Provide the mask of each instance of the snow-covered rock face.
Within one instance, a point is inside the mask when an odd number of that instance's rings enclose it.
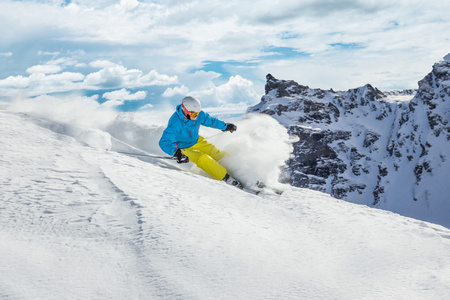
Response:
[[[450,62],[450,53],[448,54],[444,57],[444,59],[445,61]]]
[[[431,73],[419,82],[419,90],[391,91],[383,92],[369,85],[346,91],[339,91],[315,89],[300,85],[294,81],[279,80],[267,74],[266,93],[259,104],[249,108],[249,112],[258,112],[270,115],[287,127],[290,134],[298,136],[300,140],[294,144],[293,156],[288,162],[289,168],[286,178],[292,185],[326,192],[335,197],[378,207],[413,216],[426,210],[430,221],[444,223],[450,208],[448,179],[450,175],[450,54],[444,60],[435,64]]]

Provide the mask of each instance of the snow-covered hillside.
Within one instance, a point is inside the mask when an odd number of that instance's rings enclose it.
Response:
[[[285,192],[280,196],[268,193],[256,196],[200,175],[174,169],[170,164],[154,159],[141,160],[114,152],[117,147],[106,132],[97,129],[78,133],[76,139],[66,134],[75,132],[51,121],[0,110],[0,298],[15,299],[447,299],[450,294],[450,230],[440,226],[403,217],[392,213],[338,200],[320,192],[284,186]],[[257,142],[258,137],[248,136],[248,143]],[[244,124],[239,127],[242,133],[249,129]]]

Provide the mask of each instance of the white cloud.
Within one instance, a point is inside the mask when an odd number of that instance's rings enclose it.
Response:
[[[140,2],[136,0],[120,0],[120,1],[119,5],[125,9],[128,10],[132,10],[139,6],[140,4]]]
[[[11,52],[0,52],[0,57],[9,57],[13,56],[13,53]]]
[[[152,70],[147,74],[141,77],[140,83],[145,86],[152,85],[168,85],[180,83],[178,81],[178,77],[176,76],[171,76],[159,74],[156,70]]]
[[[162,95],[164,97],[172,97],[176,95],[185,95],[189,93],[189,88],[185,87],[187,86],[182,85],[182,86],[171,88],[167,88]]]
[[[145,98],[147,94],[145,91],[139,91],[133,94],[131,94],[128,90],[124,89],[120,89],[122,90],[118,90],[110,92],[104,93],[102,97],[109,100],[140,100],[145,99]]]
[[[196,96],[207,106],[212,106],[223,105],[227,103],[254,103],[262,97],[255,91],[254,87],[253,82],[238,75],[234,76],[231,76],[227,82],[223,84],[217,86],[211,83],[208,88],[193,90],[190,91],[190,95]]]
[[[80,73],[66,72],[48,75],[40,72],[38,73],[31,73],[30,77],[18,76],[10,76],[4,80],[0,80],[0,90],[3,95],[13,95],[16,90],[20,90],[29,96],[35,96],[53,92],[64,92],[74,90],[78,90],[81,82],[84,78],[84,75]]]
[[[149,109],[155,107],[151,104],[147,104],[139,108],[139,110],[144,110]]]
[[[228,82],[222,85],[218,86],[216,92],[216,96],[220,102],[224,103],[229,102],[248,102],[257,97],[257,94],[252,90],[253,82],[242,77],[238,75],[230,77]]]
[[[211,108],[228,104],[232,105],[238,103],[241,105],[244,103],[253,104],[261,98],[262,93],[258,93],[252,81],[238,75],[229,77],[228,80],[220,84],[214,83],[214,80],[217,80],[220,74],[213,72],[207,72],[202,71],[186,75],[179,79],[183,83],[181,86],[171,87],[168,88],[163,92],[162,97],[169,98],[177,103],[186,95],[191,95],[197,97],[201,100],[203,107],[209,107]]]
[[[66,57],[62,57],[52,60],[49,61],[45,64],[50,65],[60,65],[63,67],[75,66],[76,67],[85,67],[86,65],[85,63],[81,63],[76,60],[72,58]]]
[[[0,81],[0,88],[11,89],[22,89],[28,87],[30,83],[30,79],[31,78],[22,76],[18,75],[20,76],[10,76],[5,79],[1,80]],[[4,94],[9,94],[5,91],[3,91]]]
[[[124,104],[126,100],[130,101],[146,99],[144,98],[147,97],[147,92],[143,91],[139,91],[133,94],[132,94],[128,91],[125,89],[109,92],[103,94],[103,98],[107,99],[109,100],[102,104],[104,106],[113,107],[118,106]]]
[[[62,69],[60,66],[56,65],[37,65],[31,67],[26,70],[28,72],[26,73],[34,74],[38,73],[43,74],[52,74],[60,72]]]
[[[133,88],[156,85],[178,85],[167,89],[162,95],[169,98],[188,91],[195,91],[200,95],[209,95],[217,102],[254,96],[257,83],[259,95],[264,92],[262,82],[268,72],[281,79],[293,79],[310,86],[340,89],[351,88],[361,84],[371,83],[381,88],[390,87],[414,88],[416,84],[430,69],[432,64],[450,52],[450,2],[441,0],[381,1],[350,0],[346,1],[314,0],[289,1],[249,0],[220,2],[214,1],[169,1],[105,0],[97,1],[79,0],[62,7],[60,1],[20,1],[0,0],[0,18],[3,24],[0,38],[3,54],[14,49],[14,57],[18,57],[29,48],[30,43],[38,45],[40,49],[29,70],[34,74],[45,71],[42,57],[49,56],[57,57],[65,55],[73,61],[48,63],[65,69],[76,68],[85,76],[83,81],[64,85],[47,85],[59,89],[110,89]],[[227,75],[252,81],[253,87],[241,82],[232,87],[230,82],[225,87],[221,68],[210,72],[198,72],[207,61],[231,62],[235,64],[253,62],[252,69],[229,69]],[[0,86],[26,86],[35,94],[46,89],[37,89],[38,83],[26,84],[32,79],[23,75],[12,78],[4,71]],[[230,98],[231,90],[244,90],[243,97],[236,93]],[[42,74],[59,74],[53,67]],[[18,75],[18,70],[2,64],[3,71],[9,67]],[[268,51],[280,54],[270,56]],[[34,60],[28,56],[26,61]]]
[[[66,66],[80,66],[76,61],[64,58],[56,60],[50,61],[49,64],[37,65],[31,67],[27,69],[29,76],[10,76],[0,81],[0,92],[5,96],[14,94],[14,90],[19,89],[29,96],[36,96],[50,93],[61,92],[66,92],[82,90],[94,90],[124,88],[129,88],[170,85],[179,83],[177,76],[170,76],[158,73],[157,71],[153,70],[146,74],[137,69],[128,69],[121,65],[116,64],[106,60],[93,62],[89,64],[92,67],[97,67],[102,69],[85,75],[79,72],[59,72],[64,69],[59,65]],[[137,92],[133,97],[142,97],[144,92]]]
[[[41,51],[42,50],[38,51],[38,55],[47,56],[56,56],[60,55],[60,52],[55,52]]]
[[[91,67],[104,69],[107,68],[113,68],[118,66],[118,65],[114,63],[107,60],[97,60],[95,61],[89,63],[89,64]]]
[[[116,88],[125,87],[130,88],[157,85],[169,85],[178,83],[177,76],[171,76],[159,74],[156,70],[152,70],[148,74],[144,74],[141,70],[135,69],[130,70],[121,65],[116,64],[108,61],[96,61],[89,64],[94,67],[101,68],[101,70],[87,75],[83,85],[84,88],[88,89],[111,88]]]

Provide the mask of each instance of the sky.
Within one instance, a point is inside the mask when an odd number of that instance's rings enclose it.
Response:
[[[258,103],[264,92],[265,77],[269,72],[278,79],[293,80],[313,88],[345,90],[368,84],[383,89],[412,89],[431,69],[432,65],[450,52],[450,2],[438,0],[379,1],[343,0],[300,0],[218,1],[174,0],[170,1],[104,0],[95,1],[27,0],[22,1],[0,0],[0,99],[34,98],[44,95],[76,95],[90,98],[105,106],[124,111],[156,110],[174,106],[186,95],[198,96],[204,107],[244,107]]]

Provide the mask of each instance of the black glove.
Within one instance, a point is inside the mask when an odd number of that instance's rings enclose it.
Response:
[[[182,153],[180,149],[178,149],[175,154],[174,157],[178,158],[177,159],[177,163],[187,163],[189,162],[189,158],[187,156]]]
[[[222,131],[228,131],[232,133],[236,130],[237,130],[237,126],[231,123],[227,123],[226,125],[227,125],[226,129]]]

